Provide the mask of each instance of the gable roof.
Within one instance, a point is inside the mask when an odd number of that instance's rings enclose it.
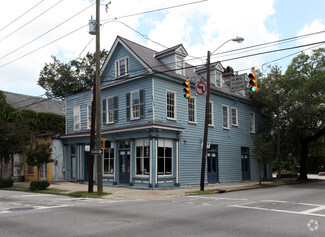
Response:
[[[32,110],[36,112],[42,112],[53,113],[58,115],[65,116],[65,102],[38,97],[26,95],[15,93],[3,91],[6,96],[7,102],[10,105],[15,109],[20,110]]]

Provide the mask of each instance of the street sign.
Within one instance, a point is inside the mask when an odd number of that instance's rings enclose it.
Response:
[[[230,91],[233,92],[239,91],[241,90],[245,90],[246,86],[245,80],[246,76],[246,74],[240,74],[242,75],[238,75],[234,77],[230,78]]]
[[[100,155],[104,152],[100,149],[92,149],[91,152],[92,155]]]
[[[196,84],[196,94],[199,95],[204,95],[206,92],[207,88],[205,82],[200,82]]]

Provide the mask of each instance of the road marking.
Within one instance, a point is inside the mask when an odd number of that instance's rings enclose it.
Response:
[[[225,200],[240,201],[248,201],[248,199],[236,198],[226,198],[214,197],[200,196],[202,197],[197,196],[193,196],[190,198],[201,198],[205,199],[220,200]]]
[[[70,205],[60,205],[56,206],[34,206],[34,208],[39,209],[51,209],[56,208],[67,207]]]
[[[48,194],[30,194],[26,195],[16,195],[11,197],[35,197],[50,196],[54,196],[56,195]]]
[[[315,212],[320,211],[325,209],[325,206],[320,206],[310,209],[307,210],[302,212],[302,213],[307,214],[309,214]]]

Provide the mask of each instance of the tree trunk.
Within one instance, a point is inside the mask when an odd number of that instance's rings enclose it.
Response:
[[[301,180],[307,180],[307,167],[308,151],[308,147],[309,143],[304,140],[302,140],[301,143],[301,150],[300,167],[300,175],[298,179]]]
[[[40,181],[40,166],[37,166],[37,180]]]

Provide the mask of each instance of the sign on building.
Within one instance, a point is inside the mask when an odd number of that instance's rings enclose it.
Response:
[[[244,74],[238,75],[231,78],[230,79],[230,91],[233,92],[239,91],[241,90],[245,90],[246,86],[245,77],[246,79],[247,75],[246,73]]]

